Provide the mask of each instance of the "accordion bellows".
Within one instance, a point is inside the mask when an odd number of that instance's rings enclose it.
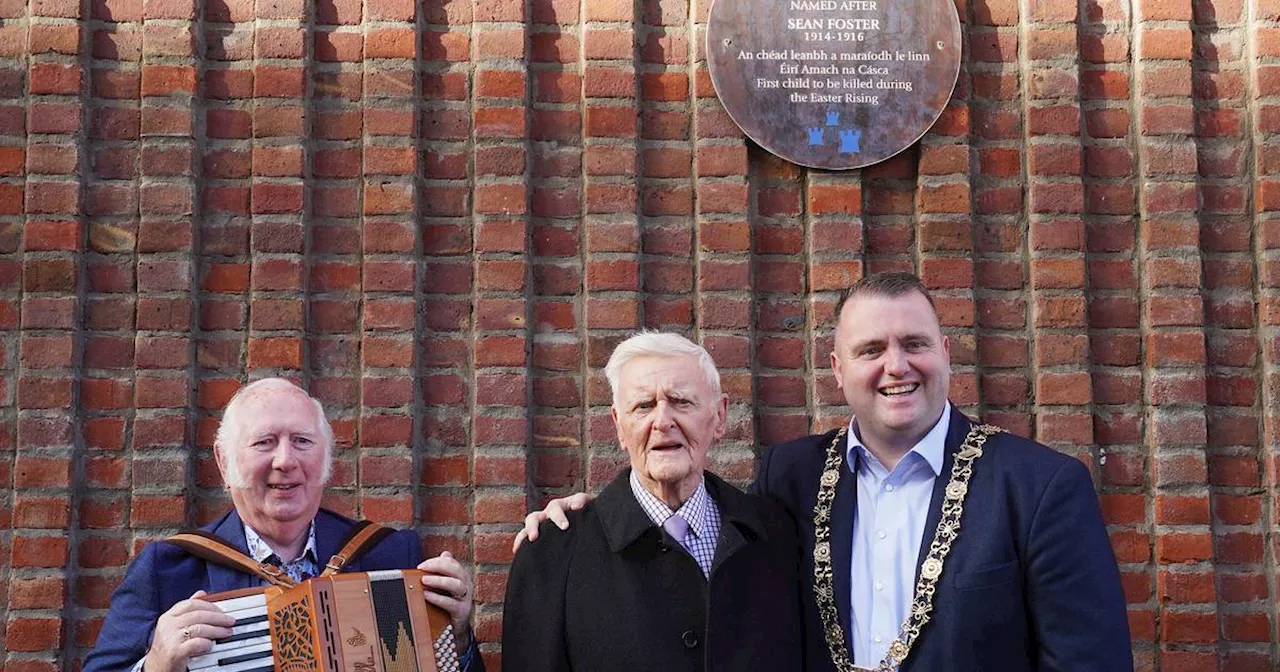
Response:
[[[237,618],[232,637],[216,642],[211,652],[190,659],[187,669],[211,672],[455,672],[460,669],[450,619],[444,611],[425,602],[420,570],[391,570],[315,577],[290,588],[275,586],[219,593],[205,598]]]

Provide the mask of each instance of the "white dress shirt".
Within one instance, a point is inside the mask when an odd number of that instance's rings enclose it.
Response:
[[[942,468],[951,408],[949,403],[935,426],[890,471],[863,446],[858,436],[856,418],[849,425],[846,462],[857,477],[857,507],[854,520],[851,565],[851,635],[855,665],[874,667],[880,663],[908,614],[913,597],[915,573],[935,481]]]

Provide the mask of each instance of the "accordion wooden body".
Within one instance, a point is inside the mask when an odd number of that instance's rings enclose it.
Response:
[[[219,593],[202,598],[237,618],[231,637],[215,642],[211,652],[190,658],[187,670],[211,672],[457,672],[460,668],[451,623],[446,612],[425,602],[421,578],[424,573],[418,570],[390,570],[315,577],[290,588],[272,586]]]

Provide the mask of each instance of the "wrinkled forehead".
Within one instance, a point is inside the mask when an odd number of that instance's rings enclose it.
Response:
[[[632,359],[621,369],[619,377],[619,396],[623,398],[650,397],[659,394],[671,394],[678,393],[685,396],[711,394],[711,387],[695,355],[646,355]]]
[[[241,400],[242,405],[238,412],[239,430],[243,437],[286,431],[293,433],[319,435],[320,431],[318,413],[312,400],[299,389],[267,389],[253,393]]]

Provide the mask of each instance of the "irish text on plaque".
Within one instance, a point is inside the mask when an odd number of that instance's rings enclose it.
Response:
[[[713,0],[706,39],[712,84],[728,113],[750,138],[775,155],[805,166],[832,169],[855,169],[887,159],[914,143],[935,123],[951,96],[959,70],[961,53],[960,20],[952,0]]]

